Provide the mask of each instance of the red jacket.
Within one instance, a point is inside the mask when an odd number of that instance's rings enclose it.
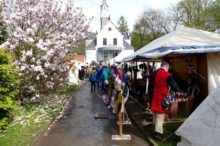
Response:
[[[122,74],[119,68],[118,70],[117,68],[116,73],[117,77],[118,76],[121,81],[122,79]]]
[[[162,104],[161,106],[163,99],[164,101],[164,97],[168,95],[168,89],[169,91],[168,86],[167,79],[170,74],[163,69],[159,69],[157,72],[154,82],[153,94],[152,99],[151,106],[151,110],[156,112],[165,113],[166,111],[166,109],[162,108]]]

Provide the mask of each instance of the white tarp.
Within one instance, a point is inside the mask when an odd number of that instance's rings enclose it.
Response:
[[[80,68],[81,68],[79,63],[76,61],[74,62],[73,62],[70,69],[69,70],[69,84],[78,85],[79,83],[78,73]]]
[[[179,142],[177,146],[216,146],[220,145],[220,94],[220,86],[218,86],[199,106],[187,119],[177,130],[176,133],[181,136],[182,140]]]
[[[197,29],[185,27],[179,27],[178,29],[155,40],[145,46],[131,55],[123,59],[123,61],[129,61],[135,58],[158,58],[163,57],[167,55],[174,54],[182,54],[199,53],[216,52],[220,52],[220,34],[211,32],[209,32]]]
[[[117,62],[121,62],[122,59],[134,53],[134,52],[133,48],[132,50],[123,50],[114,58],[109,60],[110,64],[113,64]]]
[[[220,85],[220,53],[208,53],[207,55],[208,71],[208,89],[209,93],[215,89],[216,87]]]

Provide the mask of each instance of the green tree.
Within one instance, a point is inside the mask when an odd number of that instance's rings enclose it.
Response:
[[[213,21],[212,25],[210,29],[212,31],[216,31],[214,30],[220,29],[220,0],[215,0],[217,1],[214,1],[209,9],[207,10],[210,17],[214,19],[212,19]]]
[[[86,43],[85,42],[87,41],[84,40],[82,41],[81,41],[78,43],[77,43],[76,47],[71,48],[70,51],[71,54],[85,55],[85,51]]]
[[[88,35],[88,37],[76,43],[76,45],[71,48],[70,51],[71,54],[85,55],[85,48],[87,47],[86,44],[86,40],[91,40],[95,39],[97,34],[99,34],[97,32],[93,33],[95,32],[89,32]]]
[[[131,42],[132,46],[136,49],[134,50],[137,50],[141,48],[148,43],[149,43],[149,39],[147,35],[146,35],[148,24],[144,19],[140,19],[134,26],[133,33],[132,31],[131,38]]]
[[[118,21],[117,24],[118,24],[118,28],[120,32],[128,32],[129,31],[128,27],[127,22],[124,17],[125,16],[121,16]]]
[[[0,128],[1,128],[6,125],[10,120],[12,117],[12,115],[15,110],[17,106],[17,99],[15,98],[17,93],[18,93],[16,87],[16,86],[18,83],[19,82],[18,77],[13,69],[14,67],[10,64],[12,64],[12,58],[9,53],[1,49],[0,50]]]
[[[177,13],[175,14],[179,16],[177,17],[174,16],[174,18],[179,18],[179,23],[189,27],[197,28],[205,30],[209,30],[211,29],[213,24],[214,24],[214,19],[212,9],[210,12],[210,9],[213,3],[213,0],[181,0],[176,6]]]

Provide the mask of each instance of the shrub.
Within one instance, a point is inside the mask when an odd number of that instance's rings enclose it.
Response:
[[[18,104],[17,103],[16,97],[17,91],[16,86],[19,81],[15,72],[12,65],[12,58],[9,53],[2,49],[0,49],[0,129],[1,129],[10,122],[11,118],[12,120],[13,113],[15,110]]]

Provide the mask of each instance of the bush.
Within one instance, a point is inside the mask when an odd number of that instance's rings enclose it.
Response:
[[[4,50],[0,49],[0,129],[1,129],[9,123],[12,118],[14,110],[15,111],[18,104],[16,103],[18,103],[15,97],[16,97],[17,91],[16,86],[19,81],[17,76],[15,72],[14,71],[12,64],[12,58],[9,53],[8,53]]]

